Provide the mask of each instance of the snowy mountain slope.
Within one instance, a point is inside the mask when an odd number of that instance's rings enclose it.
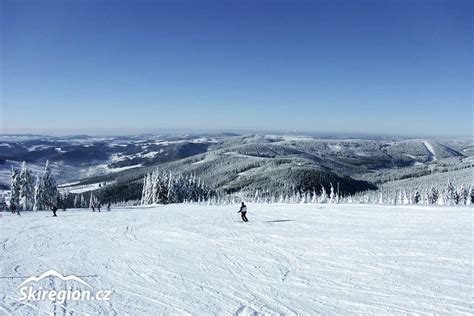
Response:
[[[294,190],[307,191],[319,190],[323,184],[328,189],[331,182],[335,186],[339,183],[342,194],[372,189],[380,183],[413,176],[421,176],[435,172],[443,172],[465,167],[462,154],[435,140],[379,138],[369,139],[321,139],[309,136],[285,135],[142,135],[122,137],[90,137],[84,136],[70,137],[18,138],[18,143],[12,143],[10,137],[1,137],[0,155],[14,156],[4,162],[0,159],[0,181],[5,189],[10,181],[9,173],[10,167],[26,159],[32,168],[41,169],[49,158],[60,184],[79,180],[78,188],[69,189],[82,191],[84,185],[115,182],[118,186],[123,183],[128,187],[132,182],[134,192],[139,192],[143,176],[157,168],[171,170],[177,173],[193,173],[210,185],[227,192],[253,193],[257,190],[272,191],[276,194],[289,194]],[[134,200],[140,196],[126,195]],[[117,186],[116,192],[124,189]],[[447,160],[450,165],[446,167]]]
[[[429,160],[432,161],[437,161],[437,157],[435,151],[433,147],[429,142],[425,141],[423,143],[430,154],[429,155]]]
[[[258,156],[255,150],[250,153],[241,149],[249,150],[254,147],[243,146],[231,147],[236,151],[213,151],[201,156],[199,161],[194,157],[161,165],[160,168],[170,169],[176,172],[193,173],[206,182],[229,192],[244,191],[254,193],[256,189],[265,190],[271,190],[277,193],[286,193],[294,188],[301,190],[312,190],[323,185],[327,186],[331,183],[340,183],[341,189],[347,192],[353,192],[376,188],[368,183],[354,180],[336,173],[338,169],[330,168],[331,162],[320,160],[316,157],[309,157],[304,153],[293,153],[287,156],[283,148],[279,148],[285,153],[279,153],[266,145],[258,149]],[[266,156],[271,154],[272,153],[276,156]]]
[[[391,181],[378,186],[381,191],[397,191],[406,190],[407,192],[417,190],[426,190],[432,187],[439,189],[445,189],[448,182],[448,180],[459,186],[463,184],[467,187],[474,185],[474,168],[467,168],[465,169],[455,170],[448,172],[436,173],[423,176],[406,179]]]
[[[433,163],[423,164],[406,167],[378,170],[371,172],[354,176],[355,179],[360,179],[368,181],[378,185],[385,183],[406,179],[417,179],[415,178],[423,179],[421,178],[430,174],[437,178],[438,174],[440,178],[450,178],[453,180],[459,179],[458,174],[463,174],[472,175],[474,172],[474,157],[470,156],[471,157],[454,157],[441,159]]]
[[[1,255],[0,310],[1,315],[34,315],[50,313],[62,314],[77,313],[120,315],[125,314],[221,314],[250,315],[261,314],[276,315],[425,314],[472,314],[472,227],[473,223],[472,210],[468,208],[355,205],[249,205],[249,223],[239,223],[236,206],[169,205],[165,207],[140,207],[97,213],[79,210],[67,210],[54,219],[46,212],[24,213],[22,217],[4,213],[1,219],[0,242]],[[17,286],[28,277],[39,275],[51,269],[69,275],[82,276],[95,290],[113,290],[112,298],[109,302],[68,300],[63,304],[41,301],[23,303],[18,300]],[[63,281],[53,277],[37,282],[36,287],[62,289],[69,287],[80,290],[82,285],[74,281]]]
[[[50,160],[52,166],[56,166],[62,171],[55,174],[61,183],[121,171],[132,168],[138,168],[143,166],[176,160],[195,155],[207,151],[208,145],[216,143],[215,139],[201,135],[197,136],[181,135],[145,135],[125,137],[89,137],[85,136],[69,137],[57,137],[41,136],[21,137],[0,135],[0,169],[11,169],[11,166],[17,165],[26,160],[30,166],[42,168],[46,160]],[[0,173],[0,183],[9,184],[9,178]]]

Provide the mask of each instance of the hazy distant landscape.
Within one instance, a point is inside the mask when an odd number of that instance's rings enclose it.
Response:
[[[179,174],[192,174],[211,186],[223,192],[253,194],[256,190],[287,194],[289,190],[319,191],[320,187],[339,184],[341,194],[346,195],[368,190],[397,187],[402,180],[404,186],[425,185],[445,186],[448,179],[458,184],[471,185],[474,162],[474,143],[468,139],[414,139],[387,137],[379,137],[359,139],[321,138],[303,135],[229,134],[156,135],[146,134],[134,136],[101,137],[84,135],[63,137],[0,135],[0,181],[5,190],[9,187],[11,168],[19,168],[24,160],[33,171],[42,169],[46,160],[50,161],[54,173],[63,190],[73,193],[97,190],[99,182],[113,184],[118,190],[123,182],[136,187],[135,195],[124,195],[122,201],[139,200],[143,178],[148,173],[157,169],[170,171]]]

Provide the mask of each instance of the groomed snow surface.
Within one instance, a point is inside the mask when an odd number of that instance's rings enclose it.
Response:
[[[0,281],[0,314],[10,315],[116,314],[147,315],[162,314],[274,315],[420,314],[472,314],[473,278],[472,209],[465,207],[434,207],[355,205],[249,205],[249,223],[240,222],[237,214],[238,206],[214,206],[178,205],[114,209],[110,212],[93,213],[85,210],[59,211],[56,219],[48,212],[26,212],[20,217],[5,212],[1,218],[0,243],[1,276]],[[112,297],[108,302],[68,300],[63,304],[48,301],[20,302],[17,286],[29,276],[38,276],[52,268],[62,274],[79,276],[96,290],[113,290]],[[31,285],[38,287],[60,289],[84,287],[75,281],[64,281],[56,277],[50,277]]]

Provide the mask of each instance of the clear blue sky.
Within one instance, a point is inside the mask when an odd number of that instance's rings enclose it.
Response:
[[[436,135],[472,135],[473,7],[471,0],[319,1],[170,1],[113,1],[101,0],[57,1],[1,0],[1,132],[31,132],[54,129],[71,132],[106,129],[122,130],[167,128],[198,129],[246,129]]]

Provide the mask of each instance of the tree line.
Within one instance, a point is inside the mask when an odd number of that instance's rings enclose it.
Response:
[[[141,204],[163,204],[191,202],[207,201],[216,195],[216,191],[212,188],[206,185],[194,175],[173,174],[172,172],[156,170],[155,171],[144,176],[141,200]]]
[[[20,170],[12,168],[10,206],[23,211],[38,210],[43,210],[53,205],[57,206],[60,199],[57,183],[53,175],[48,161],[47,162],[43,174],[35,177],[24,161]]]

